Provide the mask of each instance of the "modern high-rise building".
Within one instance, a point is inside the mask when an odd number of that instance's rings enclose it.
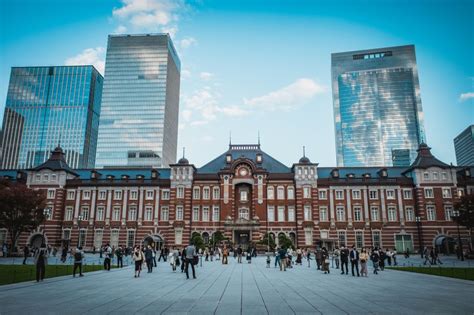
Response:
[[[0,165],[2,169],[19,169],[31,168],[45,162],[49,157],[52,150],[60,144],[64,150],[67,163],[73,168],[87,168],[94,167],[95,159],[103,79],[102,75],[91,65],[78,66],[24,67],[12,67],[2,128]]]
[[[456,137],[454,139],[455,152],[456,156],[457,165],[462,166],[474,166],[474,125],[471,125],[467,128]]]
[[[179,103],[180,77],[180,62],[170,36],[166,34],[151,34],[147,35],[109,35],[106,59],[105,73],[96,161],[96,167],[140,166],[164,167],[176,162]]]
[[[412,162],[416,156],[419,144],[426,141],[424,133],[424,126],[417,66],[414,45],[403,46],[337,53],[332,54],[332,82],[336,143],[337,166],[392,166],[392,150],[408,150]]]
[[[411,165],[410,160],[411,162],[410,155],[410,150],[406,149],[395,149],[393,150],[392,151],[392,166],[397,167],[402,167],[406,166],[407,167]]]

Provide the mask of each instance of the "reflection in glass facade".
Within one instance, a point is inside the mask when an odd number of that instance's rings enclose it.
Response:
[[[392,152],[407,152],[398,150],[408,150],[411,162],[415,159],[418,145],[425,140],[423,122],[423,116],[414,45],[404,46],[332,54],[332,84],[335,121],[337,161],[338,166],[393,166]]]
[[[58,66],[56,67],[12,67],[3,122],[1,166],[2,169],[30,168],[39,165],[48,159],[52,150],[60,143],[66,155],[67,163],[73,168],[94,168],[103,78],[93,66]]]
[[[96,162],[96,167],[119,166],[143,166],[164,167],[176,162],[179,102],[180,74],[180,62],[172,43],[171,39],[168,34],[159,34],[155,35],[109,35],[106,60],[104,88],[103,92]]]
[[[471,125],[462,132],[456,137],[454,139],[455,152],[456,156],[457,166],[474,166],[474,125]]]

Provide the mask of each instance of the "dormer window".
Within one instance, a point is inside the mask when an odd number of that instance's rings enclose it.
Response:
[[[380,176],[383,178],[384,178],[388,177],[388,173],[386,169],[382,169],[380,172]]]
[[[423,179],[426,180],[424,181],[429,180],[430,176],[429,178],[429,173],[428,172],[424,172],[423,175]]]
[[[439,176],[438,172],[434,172],[433,175],[433,180],[436,180],[434,181],[439,180]]]
[[[114,176],[112,175],[107,175],[106,179],[107,177],[107,180],[113,180],[114,178]]]
[[[122,180],[128,180],[129,176],[127,175],[122,175]]]
[[[227,154],[226,157],[226,163],[231,163],[232,161],[232,155],[231,154]]]
[[[158,172],[156,170],[152,170],[151,173],[151,178],[153,179],[157,179],[158,177]]]
[[[258,163],[262,163],[263,159],[262,154],[258,153],[256,156],[256,162]]]
[[[136,179],[140,180],[144,179],[144,176],[142,175],[138,175],[137,174]]]
[[[467,177],[471,177],[471,174],[470,169],[466,168],[464,174],[465,172],[465,176]]]
[[[350,174],[347,174],[347,177],[351,179],[352,179],[356,176],[352,173],[348,173]]]
[[[371,177],[370,173],[367,173],[363,174],[363,177],[367,179],[370,178],[371,178]]]
[[[338,169],[334,169],[333,171],[332,169],[331,176],[334,178],[339,178],[339,171]]]

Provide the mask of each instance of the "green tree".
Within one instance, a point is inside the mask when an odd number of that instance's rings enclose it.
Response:
[[[294,249],[294,246],[292,241],[289,237],[284,234],[281,234],[278,236],[279,240],[279,246],[285,249],[292,248]]]
[[[2,180],[0,183],[0,228],[5,228],[8,230],[11,243],[12,252],[16,246],[17,241],[22,233],[31,231],[35,229],[44,221],[45,195],[43,191],[36,191],[27,187],[21,183]]]
[[[474,227],[474,194],[468,194],[470,195],[465,195],[461,197],[459,201],[454,205],[454,209],[459,212],[459,216],[453,218],[461,227],[462,226],[466,227],[469,231],[471,244],[470,244],[472,249],[472,231]]]
[[[274,251],[276,247],[276,243],[274,237],[274,235],[269,233],[266,233],[263,237],[258,243],[258,244],[263,245],[267,248],[269,247],[270,251]]]
[[[223,234],[221,231],[215,231],[210,238],[210,244],[214,247],[218,245],[223,241],[227,240],[227,239]]]
[[[204,251],[205,245],[204,241],[202,237],[199,233],[193,233],[192,236],[191,242],[196,248],[197,249],[203,249]]]

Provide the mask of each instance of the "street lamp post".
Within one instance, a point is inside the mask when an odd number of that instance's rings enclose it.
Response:
[[[462,242],[460,234],[460,228],[458,219],[460,215],[460,214],[458,210],[455,210],[451,216],[451,218],[455,220],[457,224],[458,242],[459,249],[461,253],[461,261],[464,261],[464,257],[463,248]]]
[[[46,208],[43,210],[44,218],[45,216],[43,223],[43,242],[45,242],[45,234],[46,220],[49,220],[49,218],[51,214],[51,210],[50,208]]]
[[[420,216],[416,216],[415,219],[417,226],[418,236],[420,252],[421,258],[423,258],[423,244],[422,239],[421,222],[421,218]]]
[[[83,219],[83,217],[84,216],[80,215],[78,217],[78,231],[79,229],[77,246],[78,248],[80,245],[80,223]]]

